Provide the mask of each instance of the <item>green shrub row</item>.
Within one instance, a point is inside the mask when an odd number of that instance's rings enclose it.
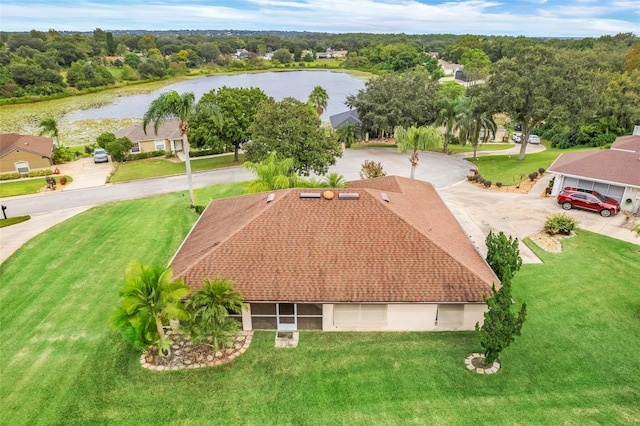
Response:
[[[149,158],[165,156],[166,155],[166,151],[162,150],[156,150],[158,151],[153,151],[140,153],[132,154],[127,155],[126,160],[128,161],[132,161],[144,159]]]
[[[0,174],[0,181],[9,180],[14,180],[26,177],[38,177],[47,176],[53,174],[53,171],[49,169],[45,169],[43,170],[31,171],[26,174],[14,173]]]

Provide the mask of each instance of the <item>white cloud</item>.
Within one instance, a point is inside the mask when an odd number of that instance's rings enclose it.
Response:
[[[27,31],[33,28],[45,31],[49,29],[76,31],[89,31],[99,27],[106,30],[125,29],[209,29],[300,30],[330,32],[413,33],[497,34],[536,36],[597,36],[622,32],[639,32],[635,13],[640,13],[640,1],[622,0],[605,3],[600,0],[568,0],[561,6],[550,5],[548,0],[527,0],[519,2],[484,0],[452,0],[446,3],[428,4],[413,0],[300,0],[239,0],[231,6],[209,5],[213,1],[197,0],[186,3],[165,1],[145,2],[134,0],[125,3],[66,1],[58,6],[51,2],[35,4],[10,4],[19,0],[2,0],[2,31]],[[626,12],[630,19],[611,19],[614,13]]]

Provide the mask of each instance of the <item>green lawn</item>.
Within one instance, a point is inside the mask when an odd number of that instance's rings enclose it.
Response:
[[[184,162],[177,162],[162,158],[150,158],[152,159],[137,160],[118,164],[115,174],[111,177],[111,182],[115,183],[148,178],[180,174],[186,173],[186,167]],[[243,154],[239,155],[239,162],[233,162],[233,154],[204,158],[191,158],[191,167],[193,172],[210,170],[241,165],[245,159]]]
[[[408,333],[336,333],[302,332],[297,349],[274,349],[274,332],[257,332],[250,349],[233,363],[218,368],[158,373],[141,369],[138,352],[127,346],[119,334],[107,327],[109,313],[117,303],[126,262],[134,258],[146,264],[166,264],[196,219],[181,195],[171,194],[152,198],[104,205],[90,210],[60,224],[33,239],[0,266],[0,338],[4,345],[0,355],[0,410],[4,425],[90,424],[261,424],[576,424],[637,424],[640,420],[640,339],[636,336],[640,323],[640,288],[637,284],[640,247],[580,230],[577,237],[563,241],[565,252],[553,255],[533,248],[545,263],[523,266],[514,282],[514,297],[528,302],[529,315],[521,336],[501,357],[504,366],[496,376],[479,376],[463,367],[464,355],[480,349],[475,332]],[[213,198],[223,187],[225,195],[244,192],[244,183],[196,191],[199,199]]]
[[[28,179],[22,179],[0,182],[0,198],[5,197],[17,196],[18,195],[32,194],[36,193],[47,185],[44,177],[40,178]],[[66,176],[68,182],[70,183],[74,180],[70,177]],[[58,185],[60,176],[54,176]]]
[[[521,161],[517,159],[519,154],[483,156],[469,160],[476,164],[479,170],[481,176],[493,182],[500,181],[505,185],[513,185],[522,181],[531,173],[541,168],[547,169],[560,154],[595,149],[593,148],[578,148],[561,150],[556,148],[551,148],[545,143],[546,148],[545,151],[533,154],[526,154],[525,159]]]
[[[0,218],[0,228],[14,225],[25,221],[30,220],[31,216],[28,215],[24,216],[10,217],[6,219],[2,218]]]

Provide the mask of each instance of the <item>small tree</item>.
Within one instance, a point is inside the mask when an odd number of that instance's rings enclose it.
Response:
[[[52,118],[44,118],[40,123],[41,130],[39,134],[41,135],[48,134],[52,135],[56,140],[56,145],[60,147],[59,136],[59,132],[58,125],[56,120]]]
[[[191,292],[189,287],[180,280],[172,280],[172,269],[155,266],[146,266],[136,261],[130,261],[127,266],[125,274],[125,283],[123,288],[120,292],[120,305],[112,313],[110,323],[112,327],[119,330],[127,340],[137,349],[143,349],[156,344],[160,355],[169,350],[170,344],[169,339],[165,336],[164,325],[170,320],[188,320],[189,316],[180,301]]]
[[[97,137],[96,142],[100,148],[106,149],[107,144],[116,140],[115,134],[111,132],[107,132],[103,133]]]
[[[425,151],[437,148],[442,145],[443,135],[436,127],[431,126],[427,127],[418,127],[412,126],[406,129],[398,125],[395,130],[395,138],[399,152],[405,153],[411,150],[411,156],[409,159],[411,163],[411,169],[410,178],[414,180],[415,170],[418,164],[419,158],[418,151]]]
[[[256,174],[257,179],[251,182],[247,191],[253,193],[279,189],[292,188],[297,186],[299,179],[293,168],[294,164],[294,160],[290,158],[282,160],[278,159],[277,154],[273,151],[266,159],[260,162],[253,162],[247,161],[242,165]]]
[[[519,251],[519,243],[517,238],[507,237],[502,231],[498,234],[494,234],[491,230],[486,238],[485,242],[487,247],[487,262],[493,270],[498,278],[502,281],[508,272],[512,275],[519,270],[522,264],[522,260]]]
[[[368,179],[378,177],[386,176],[386,173],[384,172],[382,164],[380,162],[376,162],[372,160],[365,160],[361,166],[360,177],[362,179]]]
[[[121,162],[125,161],[127,154],[131,149],[133,145],[129,138],[123,137],[124,138],[119,138],[107,143],[106,147],[106,151],[111,155],[114,161]]]
[[[488,310],[484,315],[484,322],[481,327],[477,322],[475,329],[480,335],[480,342],[485,354],[485,364],[492,364],[502,351],[508,347],[521,332],[522,326],[526,317],[526,303],[523,303],[520,309],[516,314],[512,309],[511,281],[512,273],[508,269],[504,271],[504,277],[500,289],[496,291],[495,284],[492,288],[492,296],[486,302],[488,306]]]
[[[206,339],[211,339],[212,345],[216,350],[230,346],[239,329],[239,322],[229,317],[230,313],[241,314],[243,307],[244,298],[238,291],[233,289],[233,281],[219,277],[213,280],[205,279],[203,289],[195,292],[186,304],[191,317],[188,327],[188,331],[193,342],[198,343]]]
[[[334,188],[347,188],[347,183],[343,175],[333,172],[324,176],[324,178],[320,185],[321,187]]]

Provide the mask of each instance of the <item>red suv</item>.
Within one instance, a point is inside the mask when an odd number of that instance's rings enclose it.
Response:
[[[587,190],[571,187],[566,187],[557,195],[557,202],[562,205],[562,209],[569,210],[574,207],[599,212],[601,216],[606,217],[619,213],[620,209],[620,205],[618,201],[591,190]]]

